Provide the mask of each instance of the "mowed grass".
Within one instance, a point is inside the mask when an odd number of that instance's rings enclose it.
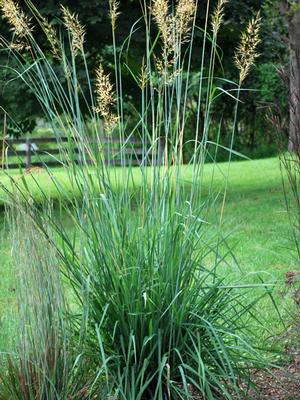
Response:
[[[229,183],[222,227],[223,236],[228,236],[228,245],[233,251],[234,257],[230,255],[226,258],[226,262],[220,265],[220,273],[229,283],[260,283],[262,279],[266,284],[275,284],[273,295],[284,318],[288,319],[287,309],[291,307],[291,301],[287,298],[281,296],[281,292],[284,288],[285,274],[289,271],[299,270],[295,249],[292,240],[282,192],[281,176],[278,158],[261,160],[232,162],[230,169]],[[72,189],[66,173],[63,168],[52,169],[54,181],[50,179],[48,173],[42,170],[33,171],[32,175],[26,175],[26,182],[33,197],[40,198],[40,188],[53,199],[58,198],[58,191],[55,185],[54,180],[62,187],[67,195]],[[8,305],[14,302],[14,290],[12,278],[10,274],[10,243],[8,239],[6,226],[2,216],[1,265],[0,298],[0,316],[3,320]],[[203,187],[204,195],[208,194],[212,173],[214,177],[214,194],[220,193],[220,200],[215,203],[220,210],[225,179],[228,169],[227,162],[216,165],[205,165]],[[280,331],[279,318],[270,298],[266,298],[260,306],[260,311],[271,332]],[[10,188],[10,177],[2,172],[0,178],[2,185]],[[188,166],[184,168],[183,179],[187,184],[191,178],[191,170]],[[137,168],[133,172],[134,185],[139,185],[140,175]],[[22,183],[19,171],[11,171],[10,176]],[[0,193],[1,203],[5,202],[6,196],[2,188]],[[119,171],[115,169],[116,181],[118,181]],[[249,296],[253,296],[253,291],[249,291]],[[223,245],[223,250],[224,254],[226,250]]]

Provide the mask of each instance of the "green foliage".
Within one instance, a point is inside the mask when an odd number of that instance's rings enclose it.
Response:
[[[287,297],[283,298],[279,293],[282,288],[285,273],[295,268],[292,258],[291,250],[292,246],[288,239],[289,233],[288,223],[282,202],[281,181],[278,158],[265,160],[236,162],[232,165],[229,184],[230,188],[225,216],[225,224],[223,234],[230,232],[229,244],[230,248],[234,248],[234,255],[240,264],[239,269],[231,259],[224,259],[224,264],[220,264],[219,277],[224,277],[227,283],[244,281],[245,276],[249,284],[253,282],[260,283],[258,278],[256,282],[257,271],[266,276],[271,284],[277,282],[275,293],[277,303],[282,312],[285,319],[289,323],[290,303],[286,304]],[[66,186],[70,184],[63,169],[57,169],[52,172],[56,180],[52,183],[46,171],[39,173],[32,171],[33,178],[28,177],[27,182],[33,197],[37,203],[41,201],[40,190],[35,182],[39,184],[48,195],[55,199],[58,196],[54,182],[58,182],[64,186],[66,195],[69,191]],[[11,274],[11,267],[8,266],[10,250],[10,243],[5,243],[1,246],[2,262],[2,280],[0,285],[1,293],[0,302],[3,316],[8,304],[15,304],[15,293],[10,290],[14,285],[13,281],[6,287],[5,282]],[[267,298],[258,304],[256,315],[260,314],[265,319],[270,333],[281,334],[282,327],[278,323],[278,317],[275,310],[270,306],[270,302]],[[214,191],[221,192],[223,185],[223,176],[226,172],[227,164],[219,164],[215,172]],[[203,188],[207,196],[210,184],[210,178],[213,173],[214,164],[205,165]],[[64,226],[75,235],[76,230],[70,222],[67,215],[63,213],[62,218]],[[251,289],[245,291],[245,304],[250,302],[256,292]],[[140,174],[138,168],[133,168],[133,174],[136,188],[140,183]],[[183,180],[190,181],[191,172],[187,166],[183,173]],[[9,172],[14,179],[19,180],[18,170]],[[2,174],[1,181],[9,187],[9,179]],[[2,330],[6,331],[6,321],[2,319]],[[221,255],[228,252],[226,245],[224,250],[219,249]],[[262,344],[262,332],[259,336],[259,344]],[[2,231],[2,238],[6,238],[6,231]],[[210,264],[209,256],[206,263]],[[279,253],[278,247],[283,248]],[[284,312],[288,306],[288,313]]]
[[[254,0],[243,2],[232,0],[229,9],[224,13],[227,23],[220,36],[220,45],[223,50],[222,57],[222,67],[218,66],[216,75],[221,76],[225,75],[227,79],[234,79],[236,72],[232,64],[232,57],[239,40],[239,32],[253,13],[262,7],[263,19],[263,45],[260,49],[261,55],[258,70],[247,80],[247,86],[258,90],[255,94],[249,92],[243,94],[244,103],[250,106],[245,107],[239,118],[241,128],[237,134],[236,149],[250,157],[270,156],[276,153],[276,149],[272,144],[272,130],[266,120],[264,104],[267,94],[267,101],[272,102],[279,97],[285,101],[285,91],[281,91],[274,71],[271,65],[287,65],[287,46],[282,38],[286,35],[286,28],[280,16],[279,1],[262,0]],[[94,70],[100,61],[110,69],[114,78],[114,59],[108,15],[108,2],[99,0],[75,2],[65,0],[63,4],[70,7],[72,11],[78,13],[82,22],[87,27],[86,57],[90,70]],[[1,103],[7,110],[13,119],[9,125],[9,134],[28,133],[32,128],[36,117],[41,116],[43,112],[25,86],[15,81],[8,83],[5,75],[1,71],[3,84]],[[142,62],[144,34],[139,23],[137,30],[131,37],[131,53],[123,58],[122,68],[124,91],[130,99],[129,109],[140,106],[140,97],[132,78],[125,64],[126,63],[137,76]],[[140,2],[136,0],[121,1],[121,14],[118,21],[117,45],[119,49],[128,34],[131,25],[141,17]],[[214,142],[220,133],[225,144],[230,136],[230,125],[232,104],[228,98],[224,101],[220,99],[220,104],[216,105],[217,115],[212,121],[213,131],[212,135]],[[46,2],[38,0],[35,4],[38,10],[49,19],[54,26],[61,30],[61,11],[57,2]],[[201,44],[201,33],[196,31],[195,50],[192,62],[192,70],[196,73],[200,64]],[[190,108],[191,116],[185,132],[186,138],[193,140],[195,131],[195,121],[193,107]],[[49,57],[49,49],[46,45],[41,31],[36,30],[36,38]],[[193,151],[193,146],[185,145],[185,160],[188,161]],[[203,28],[205,22],[203,13],[199,12],[197,18],[197,25]],[[276,82],[276,91],[266,92],[266,84]],[[219,111],[221,107],[223,115],[223,127],[219,132]],[[2,33],[8,36],[7,28],[2,21],[0,28]],[[226,159],[226,154],[221,151],[219,155],[219,159]],[[6,64],[6,57],[3,53],[1,63]],[[211,2],[211,11],[215,5],[216,0]],[[83,90],[87,92],[88,88],[82,83]],[[79,65],[79,70],[84,67]],[[65,36],[62,29],[61,34]]]
[[[201,221],[204,213],[191,215],[189,207],[178,206],[182,214],[178,216],[171,203],[164,200],[160,207],[165,207],[165,213],[161,215],[140,208],[135,217],[128,213],[128,207],[118,200],[103,197],[97,207],[89,209],[86,222],[89,227],[86,240],[82,245],[84,251],[78,261],[70,260],[65,267],[74,281],[78,297],[84,284],[88,305],[91,325],[96,327],[96,332],[89,332],[90,353],[98,349],[104,372],[108,375],[108,392],[123,399],[166,398],[189,398],[190,384],[208,399],[213,399],[220,394],[230,399],[233,392],[239,392],[238,383],[240,378],[248,380],[248,367],[252,364],[253,350],[249,347],[245,327],[241,322],[243,316],[247,311],[248,305],[243,305],[245,298],[238,288],[225,286],[213,271],[205,268],[206,258],[214,257],[219,258],[218,248],[207,242],[206,235],[210,236]],[[224,387],[224,380],[232,392]],[[140,224],[144,218],[144,227]]]
[[[278,71],[281,66],[271,63],[266,63],[258,65],[258,74],[259,80],[257,85],[260,90],[261,101],[266,104],[271,103],[276,99],[280,105],[285,105],[286,101],[286,90],[284,85],[279,75]]]
[[[248,283],[260,283],[257,272],[262,271],[268,282],[275,285],[274,295],[279,308],[282,313],[282,317],[287,324],[290,322],[290,313],[292,309],[288,296],[282,297],[281,293],[286,273],[297,269],[297,253],[290,236],[290,227],[282,200],[280,167],[278,158],[250,161],[238,161],[233,163],[230,172],[229,185],[230,189],[228,193],[224,224],[222,232],[224,236],[228,238],[224,245],[224,249],[220,249],[220,254],[225,254],[228,250],[226,243],[233,252],[234,256],[238,263],[239,268],[231,257],[225,258],[219,269],[219,278],[224,278],[227,283],[236,282],[247,279]],[[0,290],[0,310],[2,325],[0,342],[2,350],[10,336],[10,331],[5,317],[9,308],[15,304],[14,280],[12,278],[12,268],[10,264],[11,247],[7,233],[8,229],[2,218],[0,228],[1,235],[0,248],[2,259]],[[70,190],[66,172],[62,168],[51,169],[55,180],[51,181],[46,171],[32,171],[27,180],[31,195],[37,204],[42,201],[39,195],[40,191],[36,182],[52,200],[56,205],[58,196],[54,181],[64,188],[66,195]],[[215,176],[214,181],[213,192],[220,193],[223,189],[223,178],[227,168],[227,163],[219,163],[214,172],[214,164],[206,164],[204,168],[203,191],[205,198],[209,191],[211,176]],[[281,335],[282,327],[278,322],[278,316],[275,309],[270,306],[270,300],[266,298],[259,303],[257,315],[261,315],[270,333]],[[135,188],[139,187],[141,180],[139,168],[133,168],[132,173]],[[75,233],[75,227],[64,213],[61,217],[68,231]],[[10,188],[10,179],[3,171],[0,176],[0,182]],[[184,181],[190,181],[191,173],[189,166],[183,170],[183,177]],[[11,170],[9,175],[20,182],[19,170]],[[260,343],[268,338],[270,334],[266,332],[267,337],[257,334]],[[254,294],[252,289],[244,293],[252,300]],[[221,207],[221,200],[216,203],[215,207]],[[56,209],[55,213],[57,220],[60,214]],[[133,189],[132,196],[138,191]],[[3,202],[3,191],[0,198]],[[215,216],[214,210],[211,217]]]

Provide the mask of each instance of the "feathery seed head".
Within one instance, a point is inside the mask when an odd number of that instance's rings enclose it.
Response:
[[[61,59],[60,46],[59,39],[58,41],[57,33],[55,29],[46,18],[41,16],[42,18],[41,22],[41,26],[50,44],[52,53],[55,58],[60,59]]]
[[[155,64],[156,70],[160,78],[162,78],[162,81],[165,86],[173,85],[174,79],[183,71],[179,68],[174,69],[174,60],[169,61],[161,58],[159,57],[154,57]]]
[[[22,41],[17,41],[9,44],[9,48],[18,52],[20,52],[26,50],[26,51],[30,50],[30,46],[26,43]]]
[[[3,15],[8,21],[11,27],[11,31],[13,31],[17,37],[22,39],[32,33],[33,29],[32,25],[31,20],[23,11],[15,0],[0,0],[0,7],[2,11]]]
[[[113,113],[109,113],[107,117],[104,120],[104,127],[107,133],[111,133],[115,128],[119,121],[119,117],[115,114]]]
[[[178,31],[178,33],[182,39],[183,41],[188,35],[190,30],[190,26],[195,14],[196,10],[196,0],[178,0],[178,2],[176,12],[176,19]]]
[[[168,1],[166,0],[154,0],[153,3],[152,10],[154,17],[155,20],[159,28],[162,29],[166,21],[168,16],[169,8]]]
[[[177,3],[175,15],[170,14],[168,0],[154,0],[153,2],[152,11],[155,21],[161,33],[165,51],[169,54],[175,53],[176,44],[178,44],[179,40],[182,42],[187,39],[190,30],[190,26],[196,11],[197,0],[178,0]]]
[[[144,56],[142,62],[141,71],[139,77],[139,85],[142,91],[143,90],[144,90],[147,84],[148,80],[148,70],[146,64],[145,66],[145,61]]]
[[[169,6],[167,0],[154,0],[152,7],[152,12],[156,23],[161,33],[164,45],[164,49],[171,53],[174,47],[173,34],[173,29],[174,21],[173,17],[169,13]]]
[[[69,9],[61,5],[61,9],[63,14],[63,18],[64,24],[70,33],[72,38],[72,50],[74,54],[75,56],[79,50],[80,51],[81,51],[84,43],[85,34],[86,34],[84,26],[79,22],[79,18],[78,17],[75,13],[71,13]]]
[[[113,31],[116,29],[116,23],[117,19],[120,14],[119,9],[119,2],[118,2],[115,0],[109,0],[109,7],[110,9],[109,14]]]
[[[240,73],[240,83],[242,83],[246,78],[251,68],[255,63],[256,58],[260,56],[257,51],[257,48],[261,40],[259,35],[260,31],[261,23],[261,17],[259,12],[255,18],[251,19],[246,29],[242,34],[240,43],[236,51],[234,58],[235,63]]]
[[[95,108],[95,112],[100,114],[104,119],[105,125],[108,130],[112,130],[118,121],[118,117],[114,115],[111,111],[111,107],[115,104],[115,95],[112,84],[110,80],[110,76],[107,74],[105,74],[103,66],[100,64],[96,71],[96,85],[97,101],[97,105]]]
[[[165,76],[166,72],[166,66],[167,68],[166,61],[159,57],[154,56],[154,58],[156,70],[158,73],[158,75],[162,77]]]
[[[96,71],[96,81],[97,103],[98,106],[97,111],[104,117],[108,115],[108,110],[110,106],[114,104],[115,99],[114,95],[113,86],[110,80],[110,76],[107,74],[105,74],[103,66],[100,64]]]
[[[211,26],[212,24],[212,30],[215,36],[216,36],[220,28],[224,18],[224,9],[227,2],[228,4],[228,0],[219,0],[216,8],[213,14],[212,19]]]

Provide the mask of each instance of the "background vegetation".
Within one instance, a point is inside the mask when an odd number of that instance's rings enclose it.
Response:
[[[280,15],[280,0],[248,0],[244,1],[232,0],[225,11],[226,23],[219,35],[219,55],[220,61],[217,66],[216,76],[234,80],[236,72],[233,62],[233,55],[239,41],[240,31],[245,28],[250,17],[260,9],[263,18],[262,31],[262,43],[259,48],[260,56],[258,65],[251,73],[244,87],[252,89],[242,91],[241,98],[243,104],[238,119],[235,149],[250,157],[263,157],[277,154],[276,138],[272,126],[266,119],[268,108],[274,102],[282,109],[287,109],[286,91],[277,70],[288,65],[288,47],[286,41],[287,30],[286,21]],[[86,44],[86,57],[90,70],[94,70],[101,60],[107,70],[111,70],[113,79],[114,58],[109,17],[109,3],[101,0],[85,1],[64,1],[60,2],[78,14],[87,31]],[[31,133],[35,126],[37,117],[43,117],[43,111],[26,85],[18,80],[8,81],[14,76],[8,69],[2,68],[0,74],[1,87],[0,98],[1,103],[14,119],[9,122],[9,133],[16,135]],[[131,74],[138,75],[142,61],[144,37],[143,30],[139,29],[131,37],[131,53],[123,56],[122,71],[124,90],[125,111],[134,115],[134,108],[139,106],[139,93]],[[185,135],[186,141],[194,138],[197,122],[197,109],[196,105],[197,91],[197,74],[201,60],[201,51],[199,38],[202,34],[200,30],[196,30],[195,35],[196,39],[192,62],[192,72],[195,76],[191,81],[190,95],[187,109],[188,118]],[[118,50],[128,34],[133,23],[141,17],[140,0],[121,0],[117,31],[117,44]],[[215,140],[218,135],[220,116],[222,121],[221,133],[223,145],[229,145],[232,126],[232,103],[229,98],[225,101],[215,102],[212,117],[215,128],[210,133],[210,139]],[[60,5],[55,1],[42,1],[38,0],[34,2],[39,11],[56,27],[62,26]],[[197,24],[203,28],[207,0],[201,2],[198,12]],[[0,31],[8,37],[11,35],[5,22],[0,20]],[[45,45],[42,32],[36,31],[36,40]],[[189,146],[185,146],[185,159],[190,157],[192,150]],[[6,65],[8,56],[0,54],[0,63]],[[226,152],[220,151],[218,156],[221,160],[227,158]],[[227,90],[225,82],[214,82]],[[214,0],[210,3],[212,10],[218,1]],[[60,67],[56,62],[56,67],[59,73]],[[60,78],[64,81],[63,71]],[[47,57],[51,57],[50,48]],[[200,111],[204,115],[204,108]],[[67,34],[61,30],[62,35]]]

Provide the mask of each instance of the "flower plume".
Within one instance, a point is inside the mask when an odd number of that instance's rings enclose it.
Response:
[[[154,0],[152,8],[154,19],[161,33],[164,46],[165,49],[169,48],[169,49],[173,47],[172,42],[173,42],[172,37],[172,18],[169,14],[169,8],[167,0]]]
[[[165,83],[171,82],[178,72],[178,68],[173,70],[170,78],[168,70],[174,67],[179,56],[181,43],[187,41],[190,32],[193,19],[194,18],[197,6],[197,0],[177,0],[175,12],[171,13],[168,0],[154,0],[152,6],[153,17],[156,24],[161,33],[163,45],[163,58],[156,57],[156,68],[160,76],[165,76]]]
[[[176,42],[186,40],[190,31],[190,26],[196,11],[196,0],[178,0],[175,15],[169,14],[169,7],[168,0],[154,0],[152,8],[154,19],[161,33],[164,45],[165,50],[168,50],[169,53],[174,52],[174,47],[176,46]]]
[[[115,0],[109,0],[109,7],[110,9],[109,14],[113,31],[116,29],[116,23],[117,19],[120,14],[119,9],[119,2],[118,2]]]
[[[216,36],[220,28],[224,18],[224,9],[227,2],[228,4],[228,0],[219,0],[215,10],[212,17],[212,22],[211,22],[214,35]]]
[[[112,113],[111,109],[115,102],[115,94],[112,83],[111,83],[109,74],[105,74],[104,67],[100,64],[96,71],[96,85],[97,101],[97,105],[95,108],[95,112],[100,114],[103,118],[107,129],[110,130],[115,126],[118,120],[118,117]]]
[[[261,25],[261,20],[260,13],[258,13],[255,18],[251,19],[246,29],[242,34],[240,43],[236,51],[234,58],[235,63],[240,73],[240,83],[242,83],[246,78],[251,68],[255,63],[256,59],[259,55],[257,51],[257,48],[260,42],[260,38],[259,34]]]
[[[24,12],[19,5],[18,1],[12,0],[0,0],[0,7],[4,17],[8,20],[12,30],[18,38],[22,39],[31,34],[33,29],[32,25],[31,20]]]
[[[75,55],[76,55],[78,51],[81,51],[84,43],[85,34],[86,34],[84,26],[79,22],[79,18],[78,17],[75,13],[71,13],[69,9],[61,5],[61,9],[63,14],[63,18],[64,24],[69,31],[71,35],[72,39],[72,50]]]
[[[144,56],[142,62],[141,71],[139,77],[139,85],[142,90],[144,90],[147,84],[148,80],[148,72],[146,64],[145,66],[145,61]]]
[[[196,10],[196,1],[194,0],[179,0],[177,5],[176,14],[177,26],[178,32],[182,40],[186,39],[190,31],[191,22],[195,14]]]
[[[61,58],[60,47],[60,43],[58,39],[56,30],[46,18],[41,16],[42,17],[41,22],[41,26],[50,44],[52,53],[55,58],[59,59]]]

